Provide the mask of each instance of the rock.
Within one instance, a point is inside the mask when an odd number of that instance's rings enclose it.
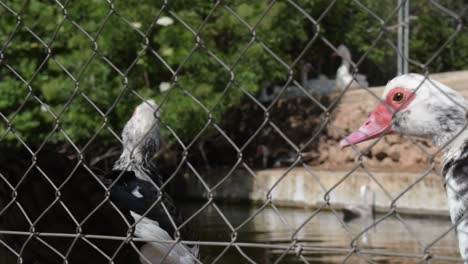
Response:
[[[403,141],[403,137],[399,135],[389,135],[384,138],[385,142],[387,142],[387,144],[392,145],[400,143]]]
[[[388,156],[392,161],[397,162],[400,160],[400,156],[401,152],[399,152],[398,148],[396,148],[392,146],[390,146],[388,150]]]
[[[395,162],[389,157],[384,158],[382,161],[381,159],[381,164],[385,166],[394,166],[395,164]]]
[[[379,156],[385,155],[379,160],[381,160],[389,155],[387,153],[390,147],[388,144],[385,140],[381,139],[377,144],[373,146],[371,150],[374,156],[381,155]]]

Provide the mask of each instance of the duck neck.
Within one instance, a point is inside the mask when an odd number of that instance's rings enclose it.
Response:
[[[347,61],[343,59],[342,58],[342,62],[340,66],[337,71],[337,75],[342,76],[350,75],[349,69],[350,67],[350,63]]]
[[[444,164],[451,160],[455,160],[459,159],[465,155],[468,155],[468,131],[465,130],[460,133],[460,129],[464,129],[462,127],[455,132],[451,133],[446,133],[445,135],[441,135],[434,138],[435,144],[440,148],[445,148],[444,159]]]
[[[350,63],[347,59],[343,58],[342,59],[340,68],[341,67],[346,67],[344,68],[349,69],[350,65]]]
[[[437,125],[433,128],[434,134],[432,135],[432,139],[435,145],[440,149],[445,149],[445,157],[450,157],[458,152],[461,147],[468,141],[468,132],[465,128],[466,122],[466,113],[463,107],[458,107],[454,106],[452,107],[436,108],[431,111],[436,114]]]
[[[133,153],[125,149],[124,150],[119,159],[115,163],[112,170],[133,171],[136,177],[142,180],[148,181],[151,179],[152,171],[154,166],[150,158],[136,151],[133,152]]]

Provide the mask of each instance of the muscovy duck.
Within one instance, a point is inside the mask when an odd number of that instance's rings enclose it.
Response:
[[[405,74],[392,79],[386,86],[382,97],[383,101],[370,113],[366,122],[358,129],[340,142],[341,148],[354,144],[379,137],[386,134],[393,133],[432,138],[433,142],[440,148],[443,148],[445,153],[443,161],[442,173],[444,180],[444,185],[447,193],[449,209],[452,222],[456,227],[460,253],[465,263],[468,263],[468,221],[467,217],[468,199],[468,133],[465,129],[467,118],[468,101],[458,93],[447,86],[439,82],[418,74]]]
[[[124,150],[113,171],[104,176],[94,172],[83,162],[82,153],[78,153],[81,158],[73,160],[55,152],[44,149],[34,150],[25,147],[24,151],[0,156],[0,221],[1,240],[19,263],[38,263],[42,264],[63,263],[133,263],[195,263],[199,247],[190,247],[177,243],[135,242],[128,240],[132,237],[155,240],[174,240],[176,233],[186,240],[194,240],[188,226],[179,227],[184,220],[176,209],[174,203],[164,191],[157,189],[162,180],[156,173],[150,159],[159,146],[159,130],[156,119],[153,115],[157,106],[151,101],[147,101],[138,106],[125,127],[123,134]]]
[[[164,183],[151,160],[160,146],[160,135],[158,122],[159,116],[158,105],[152,100],[148,100],[136,107],[132,116],[125,126],[122,135],[123,144],[124,148],[120,157],[115,164],[110,178],[118,180],[111,188],[111,200],[115,202],[120,209],[127,212],[127,218],[135,222],[135,236],[148,240],[162,240],[169,241],[178,238],[194,238],[194,234],[188,225],[180,226],[184,221],[174,202],[169,195],[159,188]],[[142,255],[140,259],[141,263],[146,263],[148,259],[152,263],[178,263],[185,264],[194,263],[199,251],[198,246],[190,247],[182,244],[149,242],[141,248]]]

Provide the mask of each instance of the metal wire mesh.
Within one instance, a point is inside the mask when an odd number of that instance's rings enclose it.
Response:
[[[429,154],[417,139],[407,138],[420,148],[429,161],[423,173],[411,173],[410,181],[402,188],[390,191],[377,173],[367,166],[366,155],[380,140],[364,148],[353,147],[356,159],[347,172],[337,172],[333,183],[324,182],[323,170],[318,170],[307,162],[303,154],[327,129],[344,138],[345,132],[332,122],[337,108],[350,90],[351,83],[343,90],[330,97],[330,101],[324,102],[319,95],[311,94],[297,78],[297,69],[310,47],[319,43],[326,44],[331,52],[338,52],[338,43],[329,42],[327,29],[322,28],[322,21],[332,9],[336,8],[340,1],[330,1],[319,17],[313,17],[296,1],[289,0],[280,2],[291,7],[310,24],[314,34],[291,61],[284,59],[258,35],[258,27],[280,1],[269,1],[258,20],[251,22],[239,15],[230,1],[213,1],[201,24],[189,25],[181,14],[173,10],[171,2],[165,1],[158,6],[159,11],[145,31],[130,21],[112,0],[107,2],[108,14],[97,22],[97,31],[90,32],[80,24],[81,19],[69,14],[70,3],[57,1],[49,4],[63,12],[56,27],[50,29],[50,37],[39,36],[25,20],[29,0],[20,9],[16,9],[7,1],[0,1],[2,15],[14,17],[16,24],[10,35],[1,37],[0,66],[22,83],[21,89],[26,90],[24,101],[16,110],[0,113],[5,130],[0,137],[0,142],[11,136],[22,149],[26,149],[32,162],[25,165],[27,169],[14,183],[6,175],[0,174],[8,199],[2,202],[0,216],[7,213],[9,207],[18,206],[29,223],[29,230],[0,230],[3,236],[17,236],[26,238],[21,245],[13,245],[1,238],[5,254],[18,263],[23,262],[22,253],[33,241],[60,258],[65,264],[77,241],[84,242],[112,263],[126,244],[138,251],[138,242],[149,241],[131,235],[133,224],[128,223],[128,235],[116,236],[88,233],[81,230],[93,215],[108,203],[110,187],[102,185],[103,198],[93,212],[81,219],[75,219],[73,211],[61,200],[67,182],[71,181],[77,168],[85,169],[96,182],[102,181],[88,161],[90,145],[98,144],[95,139],[105,130],[122,143],[119,130],[111,121],[112,115],[124,96],[133,95],[143,101],[148,98],[131,86],[130,74],[148,53],[171,75],[169,90],[179,90],[205,112],[206,123],[188,142],[184,142],[163,118],[159,121],[181,151],[176,168],[160,183],[152,182],[156,189],[167,189],[172,182],[179,181],[181,173],[197,184],[188,190],[194,196],[205,197],[177,230],[193,220],[202,217],[209,210],[218,217],[229,237],[202,237],[199,241],[173,240],[152,241],[161,243],[195,245],[201,246],[201,256],[195,263],[225,263],[227,254],[245,263],[312,263],[322,256],[334,256],[323,262],[356,263],[433,263],[460,262],[456,246],[449,243],[449,251],[434,249],[441,241],[454,240],[454,230],[458,223],[434,227],[431,241],[421,241],[413,229],[418,228],[399,206],[400,201],[431,175],[440,174],[436,166],[436,157],[442,150]],[[409,43],[395,45],[391,28],[408,26],[409,20],[397,26],[391,24],[408,1],[398,1],[392,12],[382,17],[359,0],[353,0],[352,4],[368,13],[375,23],[367,29],[379,32],[362,56],[349,62],[355,79],[360,66],[378,43],[384,42],[411,66],[429,76],[429,67],[456,38],[463,34],[462,10],[450,10],[437,0],[424,3],[454,22],[454,30],[432,54],[427,61],[417,61],[398,48]],[[283,83],[268,103],[263,102],[239,81],[236,69],[253,46],[258,47],[284,70]],[[384,196],[385,204],[375,219],[361,226],[356,226],[344,221],[337,198],[343,190],[343,183],[354,179],[357,175],[364,177]],[[245,99],[257,107],[264,117],[261,123],[242,144],[238,144],[214,116],[217,105],[233,90],[240,91]],[[200,51],[217,64],[227,76],[225,86],[213,106],[205,105],[190,88],[182,86],[180,80],[187,62]],[[308,139],[300,146],[274,118],[275,106],[287,96],[292,87],[310,105],[319,109],[320,124],[312,130]],[[286,170],[267,180],[255,170],[245,156],[246,151],[265,130],[276,135],[294,154]],[[235,57],[228,60],[219,56],[203,36],[205,27],[220,10],[247,30],[246,45]],[[194,46],[178,62],[176,67],[172,66],[152,43],[151,34],[158,26],[157,22],[165,14],[192,34]],[[211,129],[236,153],[235,163],[221,173],[212,171],[193,163],[189,158],[204,134]],[[292,220],[279,197],[278,191],[285,182],[295,180],[298,166],[309,181],[315,185],[321,200],[314,209],[304,208],[302,217]],[[52,136],[58,133],[72,149],[77,161],[61,184],[54,183],[36,163],[37,156],[44,151]],[[118,20],[121,26],[139,36],[139,51],[129,66],[117,65],[102,49],[99,43],[103,31],[113,26],[111,21]],[[87,77],[87,70],[96,59],[114,75],[119,77],[121,83],[114,101],[103,107],[87,94],[79,84]],[[87,39],[92,51],[86,61],[78,70],[70,71],[55,54],[54,44],[62,33],[65,24],[70,24],[79,34]],[[55,198],[37,219],[31,219],[26,208],[16,200],[30,171],[37,169],[50,184],[49,190]],[[53,62],[74,88],[59,111],[50,110],[47,100],[37,95],[34,82],[43,75],[42,70]],[[86,101],[88,106],[101,121],[87,142],[77,145],[62,126],[64,114],[77,99]],[[54,126],[40,141],[37,148],[31,146],[30,139],[22,137],[15,127],[16,116],[31,102],[42,107],[43,113],[53,119]],[[8,50],[20,30],[28,32],[30,39],[45,51],[42,61],[28,77],[17,71],[17,65],[10,64]],[[389,248],[372,246],[364,241],[384,223],[400,226],[415,244],[406,245],[397,240],[390,242],[397,245]],[[252,241],[242,234],[244,229],[262,217],[278,222],[285,234],[280,241]],[[76,233],[45,232],[37,228],[38,222],[55,206],[61,206],[76,224]],[[236,217],[222,201],[230,196],[241,200],[242,195],[230,194],[229,190],[239,192],[244,188],[248,191],[250,185],[263,189],[256,199],[257,205],[242,218],[232,221]],[[318,224],[319,217],[325,217],[322,221],[336,223],[339,228],[333,232],[345,234],[345,242],[333,243],[333,234],[322,243],[313,242],[303,233],[308,226]],[[66,251],[56,249],[49,239],[58,237],[67,238],[73,241]],[[120,243],[111,256],[97,244],[99,240],[113,240]],[[380,101],[380,94],[372,88],[360,87],[363,92]],[[158,104],[162,109],[171,96],[169,91]],[[259,258],[254,249],[261,249],[264,254]],[[151,207],[161,203],[161,198],[155,201]],[[450,188],[449,179],[445,179],[445,184]],[[387,240],[392,241],[392,234],[388,234]],[[296,187],[306,184],[295,182]],[[235,187],[239,182],[246,185]],[[329,231],[325,225],[321,229]]]

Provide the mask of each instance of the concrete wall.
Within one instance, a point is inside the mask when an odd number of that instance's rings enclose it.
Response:
[[[344,152],[338,148],[337,143],[342,135],[334,135],[328,130],[328,139],[321,143],[327,145],[318,149],[327,153],[328,166],[310,167],[309,169],[298,167],[291,170],[284,169],[272,169],[256,171],[254,176],[245,169],[238,169],[211,194],[214,199],[230,202],[248,201],[263,203],[271,197],[272,201],[279,206],[309,207],[314,208],[321,206],[325,201],[324,197],[326,192],[330,190],[329,194],[331,206],[339,208],[352,204],[357,204],[361,202],[360,188],[367,183],[375,193],[375,202],[377,211],[388,211],[394,200],[397,211],[413,214],[448,215],[446,198],[441,177],[436,174],[438,168],[424,177],[424,172],[430,167],[427,154],[424,154],[404,138],[398,139],[394,142],[379,142],[373,149],[383,151],[405,145],[398,150],[403,156],[399,160],[385,163],[388,159],[380,160],[369,160],[370,170],[375,180],[371,179],[363,169],[359,169],[346,176],[356,164],[353,160],[358,154],[348,149]],[[337,110],[333,125],[345,131],[349,131],[356,128],[378,101],[367,90],[354,90],[348,92],[343,98]],[[435,74],[430,77],[442,82],[468,97],[468,71]],[[185,188],[189,197],[206,199],[210,194],[194,174],[185,174],[186,184]],[[229,170],[218,170],[200,173],[204,181],[212,188],[225,177]],[[382,93],[383,87],[375,87],[370,90],[379,98]],[[408,192],[402,194],[410,185],[418,181]],[[434,151],[434,146],[427,147],[429,152]],[[349,163],[344,165],[344,159]],[[412,166],[418,161],[418,166]],[[358,147],[365,148],[365,144]]]
[[[423,176],[425,172],[417,173],[408,173],[404,172],[398,173],[372,172],[375,181],[364,171],[360,168],[347,176],[347,172],[338,172],[318,170],[311,168],[296,167],[289,172],[285,169],[273,169],[256,171],[256,175],[252,176],[249,172],[241,169],[237,170],[222,184],[213,193],[213,197],[218,200],[230,202],[250,201],[258,203],[265,203],[270,196],[275,205],[282,206],[313,208],[319,207],[325,203],[325,195],[329,190],[330,203],[333,208],[342,208],[347,205],[361,203],[360,188],[367,183],[375,195],[375,203],[377,211],[384,212],[388,211],[394,200],[397,211],[412,214],[435,215],[448,215],[446,198],[441,177],[433,173]],[[195,175],[186,175],[187,185],[187,196],[191,198],[208,198],[208,192]],[[219,170],[208,173],[202,173],[204,180],[211,189],[227,174],[228,170]],[[413,182],[417,182],[408,192],[403,193]]]

